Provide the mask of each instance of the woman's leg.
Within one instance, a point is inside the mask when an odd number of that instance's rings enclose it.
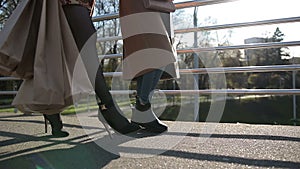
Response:
[[[107,86],[105,82],[101,66],[97,55],[96,44],[96,31],[90,16],[88,9],[82,6],[78,5],[64,5],[63,8],[66,16],[74,38],[79,51],[80,51],[81,57],[84,64],[90,80],[92,85],[93,86],[98,97],[100,97],[102,102],[107,104],[111,102],[112,98]]]
[[[135,108],[132,115],[132,122],[133,122],[140,125],[145,128],[145,130],[156,133],[161,133],[167,130],[169,128],[157,118],[151,107],[151,103],[150,103],[152,96],[153,93],[151,93],[155,88],[161,76],[163,71],[161,70],[155,70],[153,71],[145,74],[137,78],[137,95]]]
[[[99,106],[101,110],[98,115],[100,120],[104,118],[109,125],[115,130],[123,134],[129,133],[141,129],[138,125],[130,123],[127,118],[122,115],[120,110],[114,102],[111,94],[108,89],[98,57],[97,53],[96,44],[96,31],[88,11],[85,7],[78,5],[64,5],[63,8],[78,48],[80,52],[82,60],[85,66],[87,73],[92,84],[95,90],[97,97],[100,99]]]
[[[152,71],[141,76],[137,78],[137,96],[139,97],[140,101],[140,102],[145,104],[150,102],[152,97],[152,96],[151,92],[155,89],[158,83],[163,71],[159,69]]]

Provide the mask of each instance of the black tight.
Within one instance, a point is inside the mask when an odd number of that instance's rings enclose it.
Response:
[[[65,5],[63,7],[65,15],[68,21],[70,27],[77,46],[81,54],[82,60],[85,66],[90,80],[95,90],[96,94],[100,99],[102,103],[109,105],[113,103],[112,97],[110,93],[104,78],[102,68],[98,59],[96,48],[96,38],[91,38],[96,35],[96,31],[90,16],[87,8],[79,5]]]

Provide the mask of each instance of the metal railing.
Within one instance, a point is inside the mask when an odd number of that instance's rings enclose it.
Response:
[[[293,72],[293,89],[222,89],[220,90],[216,89],[200,90],[162,90],[167,94],[196,94],[209,95],[213,93],[240,94],[246,95],[248,94],[252,94],[289,95],[293,95],[294,108],[293,117],[295,121],[297,117],[296,112],[296,108],[295,103],[296,95],[300,95],[300,89],[295,89],[295,74],[300,68],[300,64],[296,64],[292,65],[283,65],[261,66],[228,67],[203,68],[187,69],[181,69],[180,72],[182,74],[206,74],[207,72],[212,73],[233,73],[256,72],[290,71]],[[192,28],[182,29],[175,30],[175,34],[179,34],[203,31],[217,30],[233,28],[238,28],[255,26],[276,24],[291,23],[300,22],[300,16],[295,16],[297,17],[281,18],[268,20],[264,20],[252,22],[235,23],[218,25],[210,26],[196,27]],[[177,50],[178,54],[200,52],[217,51],[241,49],[253,49],[270,48],[283,47],[300,46],[300,41],[290,41],[288,42],[272,42],[266,43],[246,44],[230,46],[204,47],[184,49]],[[189,8],[192,7],[216,4],[219,3],[225,3],[239,0],[194,0],[192,1],[181,2],[175,4],[177,9]],[[118,12],[113,14],[108,14],[100,16],[93,17],[93,21],[96,22],[113,19],[119,18]],[[113,36],[111,37],[99,37],[97,42],[113,41],[118,40],[122,40],[122,36]],[[122,76],[122,72],[106,72],[103,74],[107,77],[118,76]],[[121,58],[123,54],[107,54],[109,55],[100,56],[100,58]],[[0,95],[15,95],[18,91],[0,91]],[[13,80],[17,80],[17,78],[7,77],[1,77],[0,81]],[[112,93],[118,93],[116,94],[125,93],[132,93],[135,91],[112,91]]]
[[[229,89],[189,90],[161,90],[166,94],[192,94],[211,95],[212,93],[217,94],[254,95],[293,95],[293,117],[295,121],[297,117],[296,108],[296,98],[295,96],[300,94],[300,90],[295,88],[295,83],[296,73],[300,68],[300,64],[295,64],[293,65],[283,65],[261,66],[230,67],[208,68],[180,69],[180,74],[207,74],[207,72],[212,73],[227,73],[264,72],[285,71],[289,71],[293,73],[293,89]],[[203,31],[219,30],[224,29],[248,27],[255,26],[276,24],[291,23],[300,22],[300,18],[298,15],[297,17],[283,18],[274,19],[251,22],[236,23],[219,25],[198,27],[193,28],[181,29],[175,30],[175,34],[179,34]],[[288,42],[274,42],[262,43],[248,44],[229,46],[206,47],[183,49],[177,50],[178,54],[202,52],[216,51],[248,49],[259,49],[268,48],[285,47],[300,46],[300,41],[290,41]],[[195,0],[193,1],[189,1],[178,3],[176,4],[176,8],[179,9],[221,3],[231,2],[231,0]],[[106,16],[96,17],[94,19],[95,22],[101,21],[108,19],[118,18],[119,14],[111,14]],[[114,36],[110,37],[104,37],[98,38],[98,42],[101,42],[117,40],[122,40],[122,36]],[[106,72],[105,76],[109,77],[116,76],[122,76],[122,72]],[[118,58],[122,57],[122,54],[110,54],[112,55],[99,56],[102,58]],[[132,93],[135,91],[113,91],[113,93],[124,94]],[[195,98],[195,107],[199,106],[198,105],[198,98]],[[194,112],[195,118],[196,119],[198,115],[198,112]],[[196,107],[194,110],[197,111]]]
[[[194,94],[209,95],[213,93],[218,94],[230,94],[245,95],[249,94],[258,95],[262,94],[269,95],[293,95],[293,117],[295,121],[297,117],[296,110],[296,99],[295,95],[300,95],[300,90],[295,88],[295,81],[296,73],[300,68],[300,64],[295,64],[293,65],[284,65],[262,66],[255,66],[233,67],[208,68],[181,69],[180,74],[206,74],[207,72],[212,73],[234,73],[257,72],[289,71],[293,72],[293,89],[225,89],[217,90],[219,89],[199,90],[162,90],[166,94]],[[221,30],[221,29],[238,28],[255,26],[276,24],[291,23],[300,22],[300,18],[298,15],[297,17],[281,18],[268,20],[264,20],[252,22],[248,22],[227,24],[208,26],[199,27],[175,30],[175,34],[189,33],[202,31]],[[191,53],[229,50],[273,48],[280,47],[285,47],[300,46],[300,41],[291,41],[287,42],[272,42],[264,43],[246,44],[229,46],[206,47],[183,49],[177,50],[177,54]],[[231,0],[198,0],[190,1],[177,3],[175,8],[180,9],[205,5],[210,5],[214,4],[221,3],[231,2]],[[102,21],[108,19],[114,19],[119,17],[118,13],[112,14],[93,18],[95,22]],[[122,40],[122,36],[114,36],[110,37],[104,37],[98,38],[98,42],[101,42],[117,40]],[[122,76],[122,72],[106,72],[105,75],[107,77],[118,76]],[[101,56],[99,57],[106,58],[121,58],[123,54],[112,54],[108,55]],[[132,93],[135,91],[113,91],[113,93],[119,93],[117,94],[128,93]],[[199,103],[195,103],[195,105]]]

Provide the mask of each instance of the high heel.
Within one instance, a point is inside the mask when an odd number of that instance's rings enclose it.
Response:
[[[121,134],[127,134],[135,132],[141,129],[139,125],[134,124],[130,123],[128,119],[126,118],[121,114],[122,112],[119,108],[117,104],[115,104],[107,86],[105,80],[102,69],[101,64],[100,64],[96,73],[95,86],[96,97],[97,103],[99,107],[98,115],[98,119],[104,124],[108,124],[113,130]]]
[[[100,109],[98,109],[98,118],[101,123],[102,123],[105,128],[105,129],[108,133],[111,139],[113,138],[113,137],[109,129],[109,125],[108,124],[102,115]]]
[[[136,105],[133,109],[132,115],[131,122],[141,126],[145,129],[144,130],[155,133],[162,133],[168,130],[168,126],[159,120],[153,111],[150,103],[144,104],[146,105],[141,104],[138,98],[136,100]]]
[[[43,115],[45,122],[45,133],[47,133],[47,121],[51,122],[50,123],[50,125],[52,129],[52,136],[57,137],[66,137],[70,134],[68,132],[64,131],[62,131],[63,126],[62,121],[60,117],[60,115],[58,112],[57,114],[49,115],[43,114]]]
[[[115,105],[107,105],[100,103],[98,103],[99,107],[98,115],[98,119],[104,124],[105,124],[105,122],[115,131],[121,134],[127,134],[135,132],[141,129],[141,128],[139,125],[128,122],[130,121],[122,115],[120,113],[116,107]],[[103,125],[106,127],[108,126]]]
[[[47,133],[47,129],[48,128],[47,124],[48,126],[46,118],[44,116],[44,121],[45,129],[45,133]]]

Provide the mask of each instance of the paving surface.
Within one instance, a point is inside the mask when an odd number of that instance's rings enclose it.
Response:
[[[130,169],[135,168],[151,168],[155,169],[160,168],[198,168],[273,168],[300,168],[300,127],[294,126],[266,125],[233,124],[221,123],[165,122],[171,127],[169,131],[157,136],[152,136],[144,132],[133,134],[129,136],[123,136],[119,134],[113,133],[111,138],[105,130],[102,124],[97,119],[95,112],[87,114],[62,116],[64,123],[64,129],[70,132],[70,136],[65,138],[52,138],[49,133],[44,133],[44,123],[41,115],[35,115],[25,116],[21,114],[7,113],[0,113],[0,169],[87,169],[110,168],[126,168]],[[51,131],[50,126],[47,127]]]

